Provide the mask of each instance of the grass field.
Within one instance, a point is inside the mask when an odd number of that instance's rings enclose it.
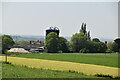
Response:
[[[83,73],[87,75],[97,75],[95,74],[109,75],[115,77],[120,76],[119,74],[118,76],[118,71],[119,69],[114,67],[110,67],[97,65],[88,64],[78,63],[73,62],[61,61],[50,60],[38,59],[29,58],[13,57],[8,57],[8,61],[12,63],[13,64],[19,65],[23,65],[31,68],[35,68],[42,69],[40,68],[45,69],[55,70],[64,71],[70,71],[74,72]],[[3,55],[3,60],[4,62],[5,58]]]
[[[77,78],[81,77],[82,78],[86,77],[90,78],[94,76],[85,76],[88,75],[94,75],[98,74],[114,76],[119,76],[118,73],[118,54],[88,54],[76,53],[72,53],[52,54],[45,53],[45,54],[38,53],[35,53],[31,54],[25,54],[15,55],[11,57],[8,57],[8,61],[14,63],[12,64],[17,64],[13,66],[11,65],[9,63],[10,68],[11,66],[13,67],[17,70],[14,70],[17,71],[16,74],[15,76],[14,72],[13,68],[10,70],[13,70],[13,73],[11,74],[10,74],[12,71],[5,69],[3,69],[6,73],[8,70],[8,74],[4,73],[5,76],[7,77],[13,76],[19,78],[17,77],[22,77],[24,73],[29,73],[29,70],[30,70],[31,73],[29,74],[25,74],[25,76],[23,77],[29,78],[26,76],[30,76],[33,78],[39,78],[39,77],[43,78],[48,78],[52,77],[57,78],[64,78],[68,77],[71,78],[75,77]],[[48,74],[46,77],[44,75],[42,76],[42,73],[36,72],[42,69],[40,68],[45,69],[51,69],[49,70],[42,70],[42,72],[46,71]],[[65,71],[67,71],[74,72],[78,72],[73,74],[75,76],[66,75],[66,74],[70,73]],[[27,68],[25,67],[22,66],[23,64],[25,66],[30,67],[27,72],[27,69],[24,71],[23,72],[21,68]],[[56,74],[56,75],[52,75],[49,76],[49,71],[50,73],[52,72]],[[87,75],[85,75],[79,74],[79,76],[75,75],[79,73],[79,72]],[[33,72],[35,75],[32,77],[33,74],[32,75],[32,70],[37,70]],[[4,64],[3,64],[3,68],[4,66],[5,68],[8,64]],[[41,76],[39,75],[38,74],[38,73],[41,74]],[[58,71],[53,71],[55,70],[59,70]],[[20,72],[20,73],[21,74],[17,73],[18,72]],[[16,65],[22,65],[18,66]],[[57,73],[59,75],[57,76]],[[91,65],[94,64],[96,65]],[[18,70],[21,69],[20,71]],[[102,65],[104,66],[101,66]],[[60,72],[61,71],[63,72]],[[63,76],[64,75],[66,76]]]
[[[100,54],[96,53],[92,54],[88,53],[89,54],[75,53],[65,53],[59,54],[61,53],[57,54],[52,53],[54,54],[45,53],[47,54],[32,53],[34,54],[24,54],[14,56],[16,57],[20,57],[29,58],[44,59],[49,60],[64,61],[72,62],[81,63],[91,64],[100,65],[114,67],[119,67],[120,69],[120,66],[118,66],[118,54],[114,53],[110,54],[101,54],[103,53]]]
[[[2,76],[2,64],[0,60],[0,80],[1,80]]]
[[[33,68],[30,68],[22,66],[15,65],[11,64],[7,64],[3,63],[2,67],[3,67],[2,73],[2,77],[5,78],[98,78],[94,76],[89,76],[85,75],[78,73],[80,74],[76,73],[68,72],[63,71],[65,72],[50,70],[45,70]]]

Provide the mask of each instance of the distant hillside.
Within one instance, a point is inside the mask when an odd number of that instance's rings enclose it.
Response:
[[[12,38],[16,41],[35,41],[40,40],[41,41],[45,41],[45,40],[44,36],[12,36]]]
[[[114,39],[109,39],[101,38],[100,40],[104,42],[105,41],[110,42],[114,42]]]

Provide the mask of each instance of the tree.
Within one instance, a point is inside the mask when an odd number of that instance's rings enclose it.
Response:
[[[2,37],[0,35],[0,54],[3,54],[2,53]],[[2,55],[0,55],[0,56],[1,56]]]
[[[106,52],[107,47],[105,43],[103,42],[96,42],[97,46],[97,52],[101,52],[100,53]]]
[[[96,52],[96,48],[95,50],[96,46],[93,41],[89,41],[88,39],[85,46],[86,48],[89,52]]]
[[[86,29],[86,23],[82,23],[80,31],[80,33],[73,34],[72,39],[71,37],[71,42],[70,42],[72,50],[75,52],[84,52],[82,53],[89,52],[96,52],[94,53],[101,52],[106,52],[107,47],[105,43],[100,41],[98,38],[94,38],[91,42],[90,31],[87,32]]]
[[[6,54],[6,63],[7,61],[7,53],[5,51],[10,48],[10,47],[14,45],[14,41],[11,36],[7,35],[4,35],[0,36],[2,39],[2,53],[5,54]]]
[[[71,46],[73,51],[75,52],[79,52],[80,50],[81,49],[85,47],[86,39],[86,35],[85,37],[84,33],[77,33],[73,35],[71,39]]]
[[[118,44],[115,42],[113,42],[111,48],[112,51],[115,52],[119,52]]]
[[[114,40],[118,45],[119,52],[120,54],[120,38],[118,38]]]
[[[101,52],[102,53],[106,51],[107,47],[105,43],[101,42],[89,41],[87,41],[86,44],[86,50],[87,50],[92,53],[96,53]]]
[[[87,36],[87,40],[91,40],[90,33],[90,31],[88,31]]]
[[[14,41],[11,36],[7,35],[3,35],[1,36],[2,40],[2,52],[5,53],[5,50],[11,48],[9,47],[13,46],[15,42]]]
[[[88,53],[90,51],[88,49],[84,48],[80,50],[80,53]]]
[[[107,52],[112,52],[112,48],[113,42],[108,42],[107,45]]]
[[[93,38],[95,39],[93,39],[91,40],[95,42],[99,42],[101,41],[97,38]]]
[[[90,40],[91,39],[90,35],[90,31],[87,32],[86,27],[86,23],[82,23],[80,31],[80,33],[84,33],[85,37],[86,35],[86,40]]]
[[[59,37],[59,50],[60,50],[64,53],[69,52],[68,43],[68,42],[65,38],[61,37]]]
[[[82,23],[81,30],[80,28],[80,33],[84,33],[84,35],[87,33],[86,28],[86,23]]]
[[[15,41],[15,44],[13,45],[18,46],[25,46],[29,44],[29,41]]]
[[[59,49],[59,39],[58,35],[54,32],[50,32],[46,37],[45,47],[48,53],[57,53]]]

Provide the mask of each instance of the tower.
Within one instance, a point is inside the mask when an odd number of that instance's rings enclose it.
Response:
[[[50,28],[46,30],[46,37],[50,32],[54,32],[57,33],[58,37],[59,36],[59,32],[60,32],[59,28],[55,27],[50,27]]]

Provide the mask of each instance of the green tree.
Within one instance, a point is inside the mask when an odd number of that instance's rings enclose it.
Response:
[[[117,44],[118,46],[119,52],[120,54],[120,38],[118,38],[114,40]]]
[[[96,42],[97,44],[97,52],[104,53],[102,52],[106,52],[107,47],[105,43],[103,42]]]
[[[0,36],[2,39],[2,53],[5,54],[6,54],[6,63],[7,61],[7,54],[6,50],[10,48],[10,47],[14,45],[14,41],[11,36],[7,35],[4,35]]]
[[[87,32],[86,27],[86,23],[82,23],[80,31],[80,33],[84,33],[85,37],[86,35],[86,40],[90,40],[91,39],[90,35],[90,31]]]
[[[101,42],[89,41],[87,41],[86,44],[86,48],[89,52],[94,53],[102,52],[100,53],[102,53],[106,51],[107,47],[105,43]]]
[[[96,46],[93,41],[89,41],[88,39],[85,46],[86,48],[89,52],[96,52],[96,48],[95,50]]]
[[[50,32],[46,37],[45,47],[48,53],[57,53],[59,49],[59,39],[58,35],[54,32]]]
[[[118,44],[114,42],[113,41],[111,48],[112,51],[115,52],[119,52]]]
[[[93,39],[91,40],[95,42],[99,42],[101,41],[97,38],[93,38],[95,39]]]
[[[109,42],[108,44],[107,42],[107,49],[108,47],[107,52],[112,52],[112,48],[113,42]]]
[[[91,40],[90,33],[90,31],[88,31],[87,36],[87,40]]]
[[[7,35],[3,35],[1,36],[2,40],[2,50],[4,54],[6,52],[4,51],[10,48],[10,47],[14,45],[15,42],[14,41],[11,36]]]
[[[102,42],[97,38],[94,38],[91,42],[90,31],[87,32],[86,29],[86,23],[82,23],[80,31],[80,33],[73,34],[72,39],[71,37],[71,42],[70,42],[72,50],[75,52],[84,52],[82,53],[87,52],[96,52],[94,53],[101,52],[105,52],[107,48],[106,44]]]
[[[90,51],[88,49],[84,48],[83,47],[80,51],[80,53],[88,53]]]
[[[82,23],[80,31],[80,33],[84,33],[84,35],[87,33],[86,28],[86,23]]]
[[[29,41],[15,41],[15,44],[13,45],[18,46],[25,46],[29,44]]]
[[[0,57],[2,53],[2,37],[0,35]]]
[[[61,37],[59,37],[59,50],[60,50],[64,53],[69,52],[68,42],[65,38]]]
[[[81,49],[85,47],[86,39],[86,35],[85,37],[84,33],[77,33],[73,35],[71,39],[71,46],[73,51],[75,52],[79,52],[80,50]]]

